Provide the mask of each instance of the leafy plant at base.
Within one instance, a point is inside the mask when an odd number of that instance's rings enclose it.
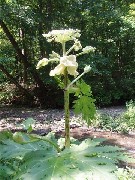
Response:
[[[22,125],[24,130],[27,130],[27,134],[28,133],[32,132],[33,128],[33,124],[34,125],[36,121],[32,118],[29,118],[25,120]]]
[[[72,144],[70,149],[59,150],[57,139],[55,139],[53,135],[49,134],[45,137],[41,137],[36,135],[28,134],[21,133],[22,141],[17,142],[13,134],[8,132],[4,132],[0,134],[1,139],[0,148],[1,155],[0,156],[0,174],[2,178],[12,179],[37,180],[44,179],[42,180],[74,179],[72,180],[85,179],[89,179],[98,180],[96,179],[105,180],[117,180],[117,176],[114,172],[117,168],[116,164],[118,160],[129,161],[133,160],[129,158],[128,155],[124,154],[122,149],[116,146],[105,146],[101,145],[104,139],[86,139],[85,141],[81,142],[74,140]],[[53,138],[54,145],[51,144]]]

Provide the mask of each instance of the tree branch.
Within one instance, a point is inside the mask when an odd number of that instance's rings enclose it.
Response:
[[[3,30],[10,41],[15,50],[18,55],[20,63],[22,63],[23,61],[23,63],[25,66],[25,67],[29,68],[30,72],[32,75],[36,83],[36,85],[37,83],[39,87],[44,89],[44,87],[45,87],[43,82],[40,78],[37,72],[35,67],[29,62],[28,61],[27,57],[24,55],[23,55],[21,50],[18,45],[18,44],[13,36],[9,30],[4,22],[0,19],[0,24]],[[22,62],[21,61],[22,59]]]

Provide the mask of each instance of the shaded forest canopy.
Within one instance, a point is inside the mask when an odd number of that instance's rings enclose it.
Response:
[[[135,4],[133,0],[117,0],[113,1],[107,0],[91,0],[87,1],[81,0],[64,0],[60,1],[52,0],[1,0],[0,29],[0,80],[2,93],[6,89],[7,91],[7,84],[13,83],[17,88],[16,97],[23,95],[24,101],[30,105],[34,103],[44,105],[47,107],[63,107],[63,92],[58,85],[59,78],[53,78],[48,75],[50,70],[54,65],[52,64],[37,71],[36,68],[37,62],[44,57],[48,57],[52,50],[58,52],[60,48],[59,44],[49,43],[46,40],[42,35],[53,29],[66,29],[71,28],[81,30],[81,41],[83,46],[90,45],[97,48],[93,56],[87,55],[83,56],[78,59],[80,65],[79,72],[82,72],[86,64],[90,64],[92,67],[92,71],[85,76],[84,79],[91,87],[97,104],[101,106],[106,105],[124,103],[131,99],[135,99],[135,35]],[[4,96],[0,91],[0,101]],[[11,90],[9,85],[9,92]],[[71,97],[71,102],[73,98]]]

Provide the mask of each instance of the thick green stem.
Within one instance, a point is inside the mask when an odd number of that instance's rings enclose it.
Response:
[[[67,89],[68,83],[68,74],[67,69],[66,67],[64,74],[64,103],[65,119],[65,148],[69,148],[70,146],[70,120],[69,105],[69,90]],[[62,44],[63,52],[63,56],[67,55],[66,54],[65,43]]]
[[[65,147],[68,148],[70,147],[70,120],[69,105],[69,91],[70,90],[66,89],[68,84],[68,76],[67,69],[65,69],[64,84],[65,85],[64,92],[64,103],[65,117]]]

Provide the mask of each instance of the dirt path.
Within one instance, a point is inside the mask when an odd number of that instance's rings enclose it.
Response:
[[[56,131],[60,131],[64,129],[64,112],[63,110],[55,109],[46,109],[48,110],[37,108],[18,108],[10,107],[6,106],[8,107],[0,107],[0,131],[7,129],[18,129],[18,125],[19,125],[25,120],[29,118],[32,118],[36,120],[35,130],[36,129],[42,129],[51,128],[51,130]],[[117,106],[118,107],[104,108],[100,109],[99,111],[103,113],[106,113],[112,116],[113,117],[118,116],[126,110],[124,109],[126,108]],[[72,110],[70,111],[71,123],[71,127],[76,127],[85,126],[83,122],[79,120],[81,119],[80,116],[75,116]]]

